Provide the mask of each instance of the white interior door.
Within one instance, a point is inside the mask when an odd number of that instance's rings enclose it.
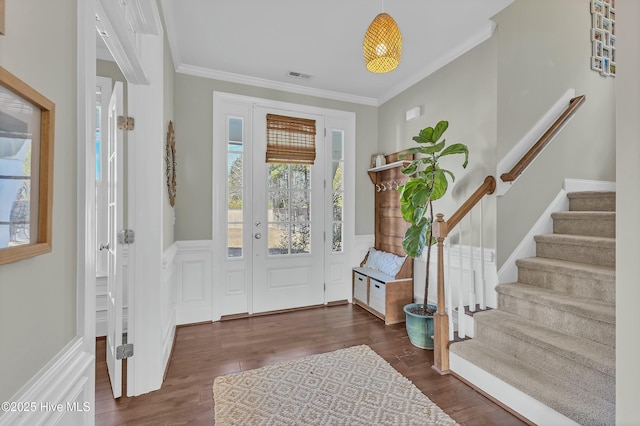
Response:
[[[255,313],[315,305],[324,303],[324,166],[324,117],[294,113],[259,107],[254,109],[253,122],[252,209],[247,229],[251,229],[253,262],[252,281],[252,311]],[[316,159],[314,165],[265,163],[266,143],[266,117],[268,113],[314,119],[316,123]]]
[[[107,162],[107,202],[108,242],[102,244],[100,249],[107,252],[107,363],[114,398],[120,397],[122,392],[122,360],[116,355],[118,347],[123,344],[123,278],[119,272],[119,267],[122,263],[122,253],[118,241],[118,232],[122,227],[123,222],[122,203],[122,162],[118,155],[122,153],[123,137],[123,131],[118,129],[118,116],[123,116],[123,82],[116,82],[114,87],[109,105],[108,121]]]

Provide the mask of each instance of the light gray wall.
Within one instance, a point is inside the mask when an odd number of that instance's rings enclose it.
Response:
[[[496,90],[497,44],[494,36],[387,102],[379,108],[378,124],[379,144],[381,151],[386,154],[417,146],[412,139],[423,128],[436,125],[439,120],[449,120],[449,128],[444,136],[448,143],[463,143],[469,147],[469,164],[466,169],[462,169],[463,156],[444,157],[440,164],[454,173],[456,180],[445,197],[434,203],[434,211],[445,214],[445,220],[480,186],[487,175],[494,175],[496,166],[496,111],[497,105]],[[495,247],[495,197],[488,197],[485,202],[485,247]],[[407,122],[405,118],[405,111],[420,105],[422,113],[421,117]]]
[[[165,30],[164,37],[163,69],[164,97],[164,118],[165,128],[168,130],[169,121],[174,120],[174,101],[175,79],[175,72],[167,35]],[[166,188],[163,201],[163,250],[169,247],[175,242],[174,233],[174,210],[169,201],[168,190]],[[176,138],[176,150],[180,150],[179,142]],[[161,11],[161,6],[159,3],[157,8]],[[164,24],[164,16],[162,19]],[[178,197],[175,201],[176,204]]]
[[[524,174],[520,176],[506,195],[498,199],[497,210],[499,227],[497,232],[498,266],[502,264],[560,190],[564,178],[571,178],[614,181],[615,177],[615,129],[614,78],[606,78],[590,69],[591,46],[590,35],[591,19],[589,2],[585,0],[518,0],[496,16],[498,45],[498,162],[515,145],[550,107],[570,88],[574,88],[577,95],[586,95],[586,102],[562,131]]]
[[[43,0],[6,1],[6,34],[0,37],[0,65],[55,103],[54,177],[53,202],[53,244],[51,253],[0,266],[0,401],[6,401],[76,336],[76,188],[76,129],[76,0],[47,1]]]
[[[637,361],[640,350],[640,341],[637,337],[637,302],[640,298],[640,287],[637,280],[640,275],[640,264],[638,260],[637,237],[640,233],[640,223],[637,219],[640,215],[640,169],[637,162],[640,157],[640,82],[640,57],[637,52],[640,45],[640,28],[637,24],[640,19],[640,3],[636,0],[618,0],[616,4],[618,55],[618,73],[616,80],[617,139],[616,144],[617,177],[616,254],[616,425],[632,425],[637,423],[640,418],[640,408],[637,385],[640,381],[640,367]]]
[[[356,165],[356,235],[373,234],[373,194],[369,177],[366,171],[369,167],[370,156],[377,151],[377,108],[373,107],[326,99],[198,77],[177,73],[175,79],[175,103],[178,187],[175,211],[176,215],[175,240],[203,240],[212,239],[212,174],[211,170],[213,134],[212,126],[213,108],[213,92],[218,91],[332,109],[356,112],[356,157],[358,161]]]

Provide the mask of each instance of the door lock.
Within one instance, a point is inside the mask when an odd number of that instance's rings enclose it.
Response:
[[[106,250],[104,249],[109,250],[110,248],[110,244],[108,243],[106,244],[100,244],[99,249],[101,251]]]

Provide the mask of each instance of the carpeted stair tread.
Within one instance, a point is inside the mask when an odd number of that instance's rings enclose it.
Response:
[[[534,237],[536,243],[543,242],[561,243],[563,244],[577,246],[590,246],[602,248],[615,248],[615,238],[611,237],[598,237],[562,234],[541,234]]]
[[[614,192],[604,192],[586,191],[584,192],[572,192],[567,194],[569,201],[571,211],[615,211],[616,193]]]
[[[552,213],[551,216],[553,220],[553,232],[557,234],[565,234],[589,236],[604,237],[615,237],[615,212],[589,211],[563,211]]]
[[[496,350],[475,339],[450,344],[450,351],[471,362],[491,374],[582,425],[611,425],[615,423],[615,404],[605,400],[551,374],[544,372],[532,365]]]
[[[520,283],[511,283],[496,285],[496,290],[499,294],[503,294],[542,305],[549,306],[559,310],[565,311],[575,315],[590,319],[601,321],[610,324],[615,325],[615,305],[611,303],[576,296],[557,292],[531,285]]]
[[[608,266],[615,266],[615,238],[559,234],[543,234],[534,237],[536,244],[536,256],[546,258],[551,258],[563,260]]]
[[[598,280],[609,281],[615,281],[615,268],[610,266],[596,265],[561,260],[536,257],[530,257],[528,258],[518,259],[515,264],[519,267],[526,267],[532,269],[537,269],[547,271],[555,270],[562,273],[584,278],[588,278],[596,276]]]
[[[609,346],[564,333],[550,327],[546,327],[534,322],[510,313],[498,310],[493,310],[480,313],[474,317],[476,326],[490,327],[522,340],[543,350],[555,353],[567,359],[581,364],[615,378],[615,349]]]
[[[533,285],[568,294],[596,299],[610,303],[615,303],[615,268],[610,266],[595,265],[563,260],[533,257],[516,260],[516,264],[518,268],[518,282]]]

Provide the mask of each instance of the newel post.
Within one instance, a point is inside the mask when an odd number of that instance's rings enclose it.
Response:
[[[447,224],[443,218],[443,214],[439,213],[434,224],[433,233],[437,241],[437,247],[438,251],[437,256],[437,311],[434,317],[434,362],[433,369],[437,371],[441,374],[445,374],[449,373],[449,325],[448,316],[446,312],[445,303],[444,270],[444,240],[448,233]]]

